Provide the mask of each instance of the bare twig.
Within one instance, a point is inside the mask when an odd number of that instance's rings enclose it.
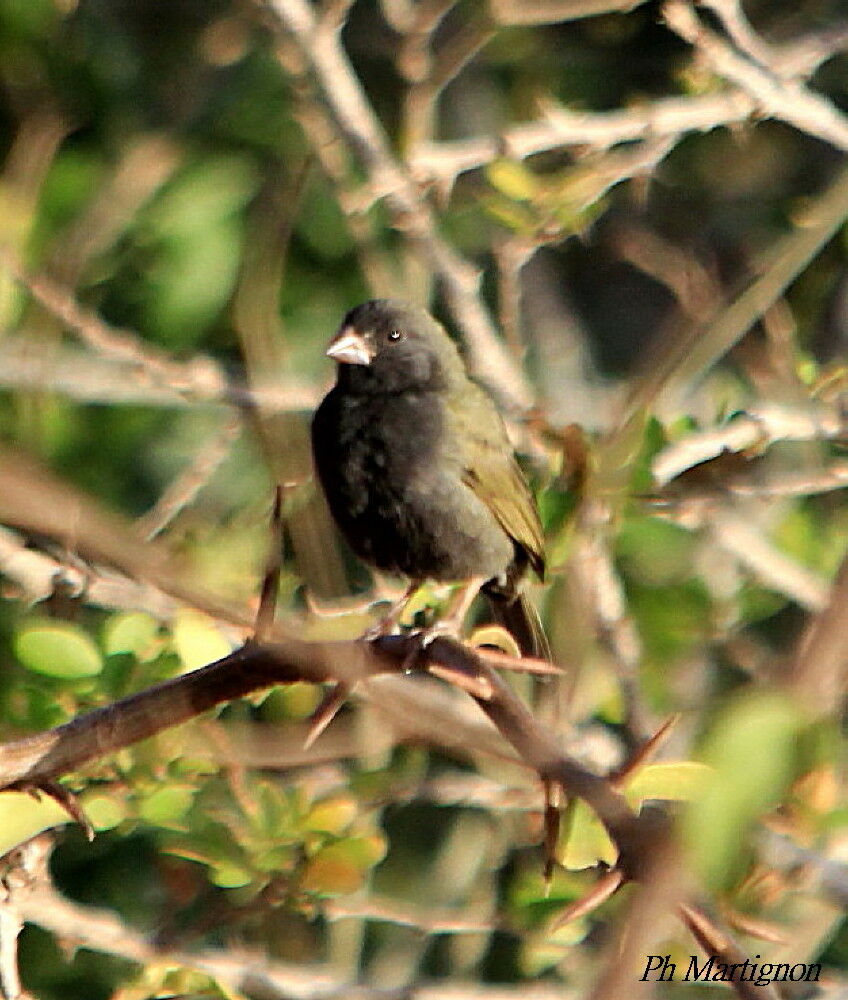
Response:
[[[628,614],[622,581],[614,565],[611,548],[611,508],[606,499],[593,499],[585,501],[580,513],[580,531],[576,534],[570,566],[583,595],[598,632],[606,641],[615,658],[624,690],[630,724],[636,729],[638,737],[647,737],[652,726],[650,722],[641,717],[642,713],[635,701],[635,681],[642,652],[641,640],[633,621]]]
[[[458,174],[481,167],[500,157],[523,159],[533,154],[570,146],[587,147],[603,150],[622,143],[651,138],[675,140],[690,132],[702,132],[746,121],[757,110],[754,101],[741,90],[717,94],[664,98],[619,110],[599,112],[575,111],[559,105],[548,105],[539,120],[511,126],[496,135],[422,144],[410,150],[408,161],[413,175],[421,182],[430,181],[445,184],[453,180]]]
[[[23,927],[23,921],[17,908],[9,900],[4,900],[0,905],[0,995],[5,1000],[17,1000],[21,994],[21,984],[18,970],[17,953],[17,939]]]
[[[61,940],[144,965],[154,964],[191,969],[213,978],[222,986],[240,995],[262,997],[268,1000],[483,1000],[574,1000],[578,998],[557,982],[549,985],[522,983],[515,987],[486,985],[483,990],[477,983],[455,982],[413,986],[405,985],[396,990],[353,983],[327,964],[298,964],[269,959],[263,954],[230,947],[226,950],[207,949],[195,951],[158,948],[151,937],[123,923],[115,912],[83,906],[66,899],[45,885],[22,900],[21,913],[27,922],[42,927]],[[328,908],[330,918],[345,916],[345,903],[336,900]],[[404,913],[394,904],[386,903],[388,913],[404,922]],[[363,917],[381,919],[380,913],[364,907]],[[356,907],[351,903],[351,916],[357,916]]]
[[[757,498],[802,497],[837,491],[848,486],[848,461],[843,460],[825,464],[818,468],[796,472],[786,472],[776,475],[771,475],[761,481],[748,483],[736,481],[728,484],[730,492],[741,497],[753,497]]]
[[[846,434],[846,421],[837,407],[812,404],[803,407],[764,402],[749,409],[745,414],[736,416],[722,426],[688,434],[659,452],[652,464],[652,471],[658,485],[665,486],[688,469],[728,452],[736,453],[751,449],[761,450],[778,441],[808,441],[832,439]]]
[[[417,637],[389,636],[370,643],[357,642],[313,643],[289,637],[265,645],[251,644],[206,667],[175,678],[43,733],[0,746],[0,785],[48,780],[198,715],[220,703],[275,684],[296,681],[356,683],[373,674],[403,670],[414,650],[422,663],[448,666],[452,672],[485,678],[490,697],[473,699],[528,765],[546,779],[561,784],[568,793],[583,798],[594,809],[621,850],[625,868],[650,846],[629,806],[611,784],[560,753],[559,746],[482,658],[453,640],[441,636],[422,650]]]
[[[681,904],[679,909],[682,918],[693,935],[707,954],[711,956],[715,955],[726,966],[738,966],[747,959],[729,935],[720,928],[706,913],[703,909],[687,904]],[[775,986],[769,983],[761,985],[757,982],[743,979],[741,975],[731,980],[732,989],[744,1000],[780,1000],[780,994]]]
[[[111,327],[100,319],[95,313],[80,306],[72,293],[44,275],[27,274],[13,256],[6,252],[0,255],[0,264],[45,308],[92,349],[116,361],[129,363],[154,386],[164,384],[174,390],[190,394],[196,389],[207,394],[212,390],[222,394],[226,381],[221,370],[211,359],[197,357],[187,364],[177,363],[164,352],[144,342],[132,332]]]
[[[103,253],[119,239],[138,212],[170,178],[181,164],[182,150],[173,139],[162,134],[149,133],[133,140],[121,151],[120,158],[83,212],[76,216],[68,228],[58,236],[44,269],[66,286],[75,287],[84,273],[87,263],[98,254]]]
[[[752,518],[739,509],[726,508],[712,513],[707,517],[707,525],[716,543],[729,552],[764,584],[789,597],[808,610],[817,611],[823,608],[827,600],[828,588],[826,580],[777,549],[766,537]]]
[[[763,113],[783,121],[844,151],[848,151],[848,119],[826,98],[809,90],[797,81],[783,79],[770,70],[770,66],[764,65],[739,52],[717,34],[711,31],[698,19],[692,6],[684,0],[668,0],[663,9],[665,21],[671,29],[692,45],[716,72],[749,94]],[[758,50],[762,55],[763,49],[758,45]]]
[[[437,0],[434,4],[422,5],[415,24],[408,35],[399,60],[399,66],[411,83],[404,106],[405,134],[405,146],[413,148],[421,142],[432,139],[435,104],[440,94],[494,34],[493,26],[485,17],[470,21],[459,30],[440,51],[431,55],[432,36],[444,16],[455,4],[455,0]]]
[[[500,25],[525,25],[555,23],[615,12],[627,12],[641,5],[645,0],[490,0],[491,12]]]
[[[191,373],[206,365],[207,359],[201,359],[199,366],[189,361],[186,368],[174,360],[173,379],[160,370],[156,373],[154,385],[137,362],[111,357],[65,344],[52,344],[35,352],[31,339],[16,336],[0,339],[0,386],[10,389],[32,389],[53,392],[81,402],[123,405],[142,404],[146,406],[181,409],[194,405],[223,406],[252,404],[264,412],[278,412],[313,409],[321,397],[317,388],[293,380],[265,381],[261,386],[247,387],[228,384],[224,377],[195,380]]]
[[[0,450],[0,522],[53,539],[87,561],[116,568],[129,578],[150,584],[171,597],[197,608],[201,608],[221,620],[237,626],[249,626],[249,620],[242,610],[194,585],[176,566],[170,554],[163,546],[144,542],[140,534],[120,516],[103,508],[99,504],[56,477],[24,454]],[[30,562],[26,565],[29,572],[39,573],[44,565]]]
[[[232,950],[188,952],[158,949],[150,937],[126,925],[114,912],[81,906],[64,898],[51,888],[46,886],[24,898],[19,910],[24,919],[53,933],[61,940],[86,947],[144,965],[163,962],[211,976],[224,987],[244,995],[260,995],[278,999],[313,1000],[336,997],[348,988],[354,989],[353,996],[368,997],[371,991],[356,992],[354,987],[341,981],[336,973],[320,965],[299,965],[267,960],[263,955]]]
[[[131,579],[125,575],[99,567],[85,570],[30,547],[22,536],[0,526],[0,575],[14,584],[25,599],[34,602],[49,599],[60,585],[73,596],[85,595],[87,604],[108,609],[145,611],[158,621],[170,621],[182,604],[155,585]]]
[[[848,46],[848,24],[836,24],[787,43],[780,45],[768,42],[756,33],[747,18],[739,0],[701,0],[701,6],[710,8],[717,14],[734,44],[739,50],[780,78],[787,79],[809,77],[819,65]]]
[[[439,235],[430,209],[422,200],[416,186],[392,153],[385,133],[342,47],[337,31],[319,28],[312,8],[303,0],[269,0],[282,22],[295,38],[302,54],[311,67],[324,98],[330,107],[341,131],[368,171],[372,196],[386,201],[397,227],[421,252],[439,278],[448,305],[466,339],[472,367],[501,397],[519,408],[526,408],[531,398],[525,378],[516,367],[495,331],[478,295],[480,276],[477,270],[466,261]]]
[[[666,935],[673,914],[685,895],[685,879],[680,857],[669,840],[664,840],[654,851],[644,855],[643,884],[636,888],[619,920],[601,958],[599,973],[589,997],[593,1000],[617,1000],[625,995],[635,1000],[652,995],[652,986],[642,979],[646,963],[646,956],[653,950],[652,945]]]
[[[615,868],[603,874],[585,895],[568,906],[559,914],[552,925],[551,930],[555,930],[592,912],[615,893],[620,887],[624,880],[622,873]]]
[[[254,630],[253,640],[261,643],[269,637],[272,631],[279,589],[283,542],[282,519],[283,489],[278,485],[275,490],[271,517],[269,546]]]
[[[17,941],[25,920],[23,907],[30,896],[40,887],[49,883],[48,862],[53,841],[49,833],[31,839],[2,858],[3,873],[0,885],[0,995],[5,1000],[18,1000],[25,995],[22,990],[18,967]]]
[[[712,9],[720,19],[730,39],[740,52],[761,65],[775,71],[779,71],[776,54],[764,39],[755,32],[747,18],[738,0],[700,0],[700,5],[705,8]]]
[[[458,908],[448,908],[424,907],[420,905],[403,905],[395,899],[371,896],[367,901],[341,898],[326,901],[321,911],[329,920],[348,919],[352,918],[384,921],[396,925],[410,927],[428,934],[487,934],[496,929],[509,930],[505,927],[500,927],[496,920],[479,915],[475,916],[466,915]]]
[[[193,461],[170,485],[151,509],[138,519],[136,526],[148,540],[157,536],[194,500],[228,456],[232,447],[241,431],[241,420],[232,418],[225,422],[216,435],[206,442]]]
[[[666,285],[675,296],[680,310],[691,321],[697,321],[714,310],[722,297],[719,283],[711,268],[704,265],[693,252],[664,238],[645,225],[630,222],[616,225],[613,236],[614,246],[622,258],[648,275]]]
[[[826,605],[811,622],[798,646],[791,668],[789,680],[793,692],[809,710],[817,716],[830,714],[838,710],[845,696],[848,673],[848,628],[845,621],[848,616],[848,557],[844,557],[834,582]]]
[[[812,75],[820,65],[848,48],[848,22],[826,27],[778,47],[777,65],[782,76],[806,78]]]
[[[765,863],[772,868],[785,869],[803,869],[808,882],[812,882],[829,898],[844,909],[848,907],[848,864],[838,859],[837,849],[833,852],[837,857],[830,858],[822,853],[796,843],[787,836],[777,833],[766,828],[758,832],[758,840]]]

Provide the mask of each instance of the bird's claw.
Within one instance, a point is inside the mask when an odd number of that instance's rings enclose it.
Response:
[[[458,637],[458,629],[455,622],[443,620],[434,623],[426,627],[414,630],[411,634],[415,636],[418,640],[420,649],[425,649],[434,641],[438,638],[447,636],[453,638]]]
[[[458,631],[454,622],[448,621],[438,621],[428,626],[412,630],[409,634],[416,642],[406,657],[404,663],[405,672],[411,672],[418,657],[422,655],[435,640],[442,637],[458,638]]]
[[[376,623],[364,631],[361,636],[362,640],[369,642],[391,635],[401,634],[402,630],[400,625],[397,621],[391,620],[385,620]]]

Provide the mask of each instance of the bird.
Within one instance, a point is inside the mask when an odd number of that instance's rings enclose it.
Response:
[[[447,610],[433,627],[434,632],[458,633],[477,593],[482,590],[490,602],[494,619],[511,633],[523,655],[549,659],[549,649],[538,614],[520,586],[531,571],[542,580],[545,569],[543,532],[535,499],[517,461],[501,416],[490,394],[470,376],[458,348],[443,326],[425,310],[396,299],[373,299],[347,312],[325,353],[338,364],[336,381],[316,410],[311,429],[314,465],[332,516],[353,552],[371,568],[408,579],[409,587],[379,624],[366,634],[369,638],[394,631],[415,591],[426,581],[459,583]]]

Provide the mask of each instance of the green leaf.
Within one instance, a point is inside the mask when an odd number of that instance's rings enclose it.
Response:
[[[562,490],[551,487],[540,493],[539,500],[540,513],[546,536],[559,531],[566,523],[577,507],[578,497],[576,493]]]
[[[160,826],[180,826],[186,814],[191,807],[196,790],[189,786],[169,785],[157,789],[142,801],[139,810],[140,816],[149,823]]]
[[[253,880],[253,875],[247,868],[231,862],[223,862],[212,867],[210,874],[211,880],[217,885],[223,888],[240,888],[250,884]]]
[[[343,848],[334,843],[321,850],[309,860],[302,878],[302,888],[307,891],[325,895],[341,895],[355,893],[364,883],[363,871]]]
[[[587,921],[583,919],[570,922],[549,933],[532,935],[520,948],[520,969],[527,976],[537,977],[566,959],[573,947],[585,938],[587,930]]]
[[[486,175],[491,185],[503,194],[512,199],[520,201],[528,201],[534,198],[539,192],[539,182],[536,176],[522,163],[513,160],[499,159],[489,164],[486,169]]]
[[[696,868],[710,888],[727,888],[738,875],[740,857],[748,830],[761,815],[778,804],[794,778],[796,741],[804,721],[797,708],[787,697],[774,693],[757,692],[736,698],[718,719],[706,741],[703,757],[714,773],[686,815],[684,834]]]
[[[147,213],[147,219],[161,237],[179,239],[187,235],[206,231],[220,220],[234,214],[251,198],[257,187],[258,179],[254,165],[245,157],[234,155],[222,155],[207,158],[188,167],[164,189]]]
[[[49,828],[65,824],[73,821],[69,814],[54,799],[44,796],[38,798],[23,792],[5,791],[0,794],[0,856]]]
[[[302,826],[304,830],[325,832],[338,835],[342,833],[350,826],[357,814],[358,810],[357,802],[352,796],[339,795],[324,800],[313,806],[302,822]]]
[[[350,837],[340,842],[350,854],[363,867],[372,867],[380,862],[386,856],[387,844],[385,839],[380,833]]]
[[[600,860],[612,866],[617,858],[617,851],[603,825],[593,811],[580,800],[571,803],[565,815],[559,842],[556,852],[557,860],[567,869],[577,870],[595,866]]]
[[[256,806],[256,813],[253,819],[254,827],[268,837],[282,839],[300,819],[307,806],[303,790],[298,788],[286,788],[267,780],[256,778],[251,786],[251,796]]]
[[[254,855],[251,860],[259,871],[272,873],[287,872],[292,870],[299,858],[299,851],[292,845],[284,845]]]
[[[655,517],[633,516],[626,518],[616,541],[616,555],[621,561],[627,576],[638,579],[642,584],[653,587],[670,585],[691,577],[696,540],[692,533],[677,525]]]
[[[331,844],[317,852],[308,862],[302,878],[302,889],[324,895],[341,895],[354,893],[363,886],[364,878],[363,870],[343,845]]]
[[[482,204],[488,214],[507,228],[515,232],[525,234],[533,232],[537,227],[537,220],[533,212],[527,206],[496,195],[481,199]]]
[[[173,640],[178,656],[186,670],[193,670],[227,656],[232,650],[230,643],[226,640],[213,620],[200,612],[192,610],[183,610],[177,614],[172,627]]]
[[[263,703],[262,718],[268,721],[278,721],[282,719],[301,719],[308,718],[314,711],[320,702],[321,696],[321,689],[318,685],[301,682],[297,682],[271,689]]]
[[[635,806],[646,800],[691,801],[704,795],[713,777],[713,771],[708,765],[695,761],[683,761],[679,762],[650,764],[638,770],[627,784],[625,791],[626,797]]]
[[[173,346],[184,346],[195,343],[205,328],[225,306],[230,297],[240,264],[241,232],[237,222],[225,219],[201,232],[191,231],[167,244],[162,250],[158,261],[149,271],[151,285],[147,303],[147,320],[161,337]]]
[[[31,730],[44,730],[67,722],[73,716],[66,705],[61,705],[57,702],[54,691],[48,690],[43,681],[33,678],[32,683],[27,683],[25,679],[15,685],[14,697],[9,700],[6,706],[6,714],[5,722]]]
[[[125,612],[111,616],[104,628],[103,643],[106,654],[131,653],[141,662],[154,656],[158,651],[156,640],[158,636],[158,624],[153,617],[143,612]]]
[[[305,890],[325,895],[338,895],[354,893],[363,885],[366,873],[385,856],[386,842],[381,836],[376,835],[346,838],[320,848],[309,860],[303,875],[302,886]]]
[[[776,614],[787,602],[785,596],[757,585],[747,580],[739,590],[739,614],[740,620],[752,623],[764,620]]]
[[[638,578],[628,579],[631,614],[637,623],[647,654],[660,669],[667,668],[679,656],[691,648],[693,642],[698,641],[709,634],[713,609],[704,585],[700,580],[691,579],[675,584],[660,586],[645,585]]]
[[[69,623],[49,620],[26,625],[15,635],[14,648],[18,660],[28,669],[38,673],[61,678],[77,678],[93,676],[101,671],[103,663],[100,652],[88,634],[79,626]]]
[[[339,207],[333,189],[321,178],[316,175],[304,194],[301,207],[298,213],[297,232],[312,249],[325,259],[338,259],[349,253],[353,245],[345,216]]]
[[[112,829],[120,824],[129,815],[125,800],[119,793],[107,794],[97,792],[84,795],[81,801],[84,811],[93,828],[99,831]]]

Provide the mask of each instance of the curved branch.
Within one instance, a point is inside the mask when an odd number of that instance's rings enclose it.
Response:
[[[374,641],[307,642],[291,637],[264,644],[250,643],[220,660],[93,711],[59,727],[0,746],[0,788],[12,785],[38,785],[150,736],[187,721],[224,702],[276,684],[299,681],[343,683],[350,686],[372,675],[407,671],[409,662],[454,680],[469,693],[525,763],[546,780],[560,784],[567,794],[580,797],[596,812],[625,859],[625,870],[656,841],[656,831],[646,831],[611,781],[594,774],[561,752],[555,738],[548,734],[483,657],[451,638],[439,637],[424,649],[416,635],[384,637]]]

